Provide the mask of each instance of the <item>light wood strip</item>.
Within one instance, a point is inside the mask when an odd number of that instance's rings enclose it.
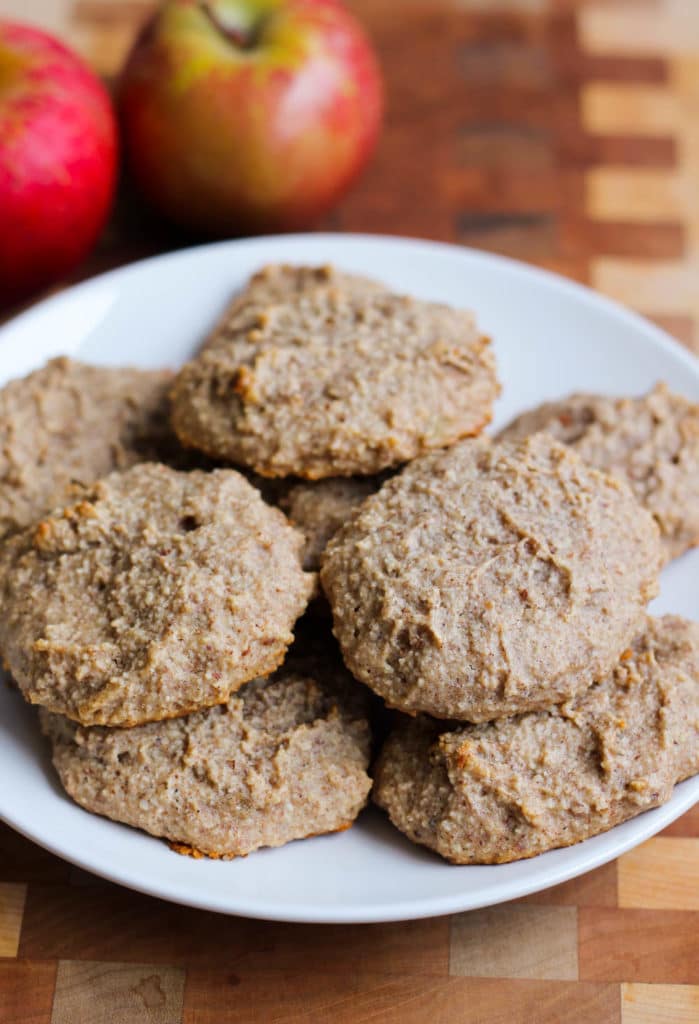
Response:
[[[593,287],[623,303],[641,311],[651,311],[657,315],[695,315],[699,304],[699,291],[697,285],[699,270],[699,261],[689,261],[685,263],[642,261],[603,258],[592,261],[591,270],[591,279]]]
[[[699,986],[622,984],[621,1024],[695,1024],[699,1019]]]
[[[621,857],[618,864],[619,906],[653,909],[676,909],[699,910],[699,839],[656,837]]]
[[[682,220],[686,203],[689,184],[683,176],[656,170],[600,167],[589,170],[585,177],[586,206],[590,219],[652,223]]]
[[[51,1024],[132,1024],[136,1021],[143,1021],[149,1024],[179,1024],[182,1020],[185,976],[184,971],[173,967],[84,961],[61,961],[58,966]]]
[[[673,53],[696,51],[699,37],[699,5],[693,0],[663,0],[659,3],[640,3],[636,0],[616,0],[611,4],[586,4],[581,7],[578,21],[581,44],[586,51],[593,53],[607,53],[615,55]]]
[[[18,949],[26,897],[27,886],[23,884],[9,883],[0,883],[0,957],[16,957]]]
[[[577,908],[563,906],[551,907],[517,904],[507,904],[455,916],[452,920],[450,954],[450,974],[454,976],[545,979],[550,980],[575,980],[578,976],[577,945]]]
[[[657,86],[591,82],[581,88],[581,108],[583,125],[591,133],[615,134],[632,132],[638,135],[668,135],[676,130],[679,116],[675,97],[669,90]]]

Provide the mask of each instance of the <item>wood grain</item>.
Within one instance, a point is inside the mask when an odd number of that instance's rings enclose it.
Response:
[[[631,166],[641,169],[646,167],[672,169],[677,165],[677,142],[671,135],[645,137],[628,134],[617,134],[601,135],[589,132],[575,139],[569,145],[570,156],[586,166],[604,165],[622,167]],[[619,216],[618,211],[614,210],[612,216]]]
[[[50,1024],[57,965],[52,961],[43,962],[21,960],[17,961],[0,961],[0,1021],[4,1024]]]
[[[668,83],[668,66],[666,61],[654,55],[640,55],[636,53],[630,55],[610,54],[592,51],[580,53],[580,77],[588,80],[617,82],[629,82],[635,84],[644,84],[663,85]]]
[[[184,972],[173,967],[80,961],[62,961],[58,963],[51,1024],[132,1024],[137,1021],[147,1024],[181,1024],[182,1018],[184,983]]]
[[[17,955],[27,889],[26,885],[13,883],[0,883],[0,957],[13,957]]]
[[[406,977],[391,979],[375,976],[356,980],[349,969],[344,975],[325,975],[317,970],[304,976],[280,974],[272,988],[260,975],[241,976],[202,970],[190,971],[185,997],[184,1024],[304,1024],[310,1021],[330,1021],[337,1024],[501,1024],[620,1024],[619,986],[535,981],[511,981],[506,985],[500,980],[455,978],[444,980]]]
[[[582,118],[589,131],[601,133],[616,133],[626,131],[631,124],[635,133],[639,135],[667,135],[678,129],[679,112],[675,96],[664,88],[652,85],[636,85],[613,83],[593,82],[583,86],[581,94]]]
[[[35,958],[109,960],[117,948],[125,961],[195,965],[232,965],[252,971],[304,970],[308,960],[322,962],[325,971],[344,973],[350,957],[356,974],[368,972],[447,976],[448,970],[449,921],[445,918],[373,926],[317,927],[273,924],[205,913],[151,899],[108,885],[69,887],[56,886],[30,887],[22,933],[21,955]],[[423,950],[418,960],[413,954],[416,948]]]
[[[696,48],[699,31],[699,7],[684,0],[664,0],[662,7],[667,16],[658,18],[658,5],[637,3],[581,4],[580,19],[582,42],[588,49],[617,55],[629,52],[655,54],[659,52],[674,53]]]
[[[12,830],[7,826],[0,824],[0,880],[10,882],[61,882],[68,880],[70,869],[69,865],[53,856],[43,849]]]
[[[695,1024],[699,1019],[699,986],[622,984],[622,1024]]]
[[[593,908],[581,907],[578,912],[579,930],[579,977],[585,980],[680,984],[699,984],[699,913],[690,911],[677,911]]]
[[[577,947],[577,909],[573,907],[551,907],[516,904],[508,904],[454,916],[451,923],[450,972],[451,976],[510,978],[529,978],[559,980],[578,980]]]
[[[641,226],[671,221],[678,222],[682,219],[687,189],[685,181],[679,176],[656,170],[644,169],[597,168],[589,172],[586,178],[586,204],[589,215],[598,220],[621,220],[634,222]]]
[[[691,910],[699,911],[699,839],[659,837],[649,841],[620,858],[618,867],[619,889],[619,906],[626,907]]]
[[[698,348],[699,299],[693,283],[699,272],[699,205],[695,185],[699,171],[699,151],[696,128],[699,105],[699,36],[696,32],[698,7],[679,0],[658,0],[651,5],[638,0],[626,0],[621,6],[580,4],[578,27],[583,48],[601,61],[644,61],[665,49],[666,76],[646,85],[591,80],[582,87],[581,102],[585,129],[603,136],[615,134],[631,123],[638,138],[673,137],[675,148],[674,169],[663,178],[630,180],[627,172],[611,165],[600,168],[600,190],[590,189],[593,202],[607,206],[608,219],[628,215],[630,206],[641,227],[670,215],[683,225],[685,245],[682,257],[662,256],[668,263],[640,269],[631,262],[591,259],[591,280],[593,285],[669,327],[691,348]]]
[[[643,303],[644,310],[655,315],[680,315],[697,304],[696,271],[684,261],[665,261],[600,257],[595,262],[595,280],[599,288],[608,295],[625,305]]]
[[[661,221],[648,223],[620,220],[589,220],[585,226],[589,238],[594,241],[596,251],[603,256],[658,260],[676,260],[682,258],[686,250],[686,231],[679,221]]]
[[[666,836],[674,836],[695,838],[699,838],[699,804],[696,805],[665,829],[661,835]]]
[[[517,902],[540,904],[548,906],[600,906],[617,907],[617,862],[614,861],[570,881],[522,898]]]

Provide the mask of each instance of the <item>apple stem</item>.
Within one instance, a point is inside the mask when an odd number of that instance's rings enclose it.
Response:
[[[244,50],[252,49],[258,41],[260,32],[260,24],[256,25],[251,28],[241,28],[228,25],[222,21],[210,3],[202,1],[199,5],[202,12],[209,20],[216,30],[235,45]]]

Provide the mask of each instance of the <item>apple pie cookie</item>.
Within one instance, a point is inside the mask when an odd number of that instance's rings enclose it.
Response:
[[[494,443],[484,438],[462,442],[450,449],[418,459],[363,503],[329,544],[322,559],[321,582],[332,609],[335,633],[350,671],[397,709],[477,722],[544,707],[569,699],[605,675],[637,632],[647,603],[657,592],[661,553],[657,526],[624,483],[593,469],[569,448],[542,434],[521,442]]]
[[[0,559],[0,591],[3,609],[0,644],[7,665],[25,698],[87,725],[128,726],[175,716],[224,702],[245,682],[276,669],[293,638],[292,629],[310,598],[315,577],[302,571],[300,556],[304,537],[237,472],[229,470],[178,472],[162,465],[146,463],[112,474],[77,494],[74,502],[6,541]]]
[[[42,712],[42,726],[53,746],[53,761],[65,789],[74,800],[87,809],[170,840],[177,851],[230,859],[263,847],[276,847],[295,839],[349,828],[365,803],[372,784],[368,774],[370,731],[361,690],[351,679],[283,670],[269,678],[250,682],[225,704],[181,718],[124,729],[84,728],[63,717]]]
[[[561,706],[481,725],[445,724],[423,717],[402,721],[385,745],[377,765],[374,800],[387,810],[394,825],[413,841],[431,848],[450,861],[459,864],[501,863],[531,857],[550,849],[572,845],[669,800],[675,784],[699,771],[699,625],[671,615],[657,620],[650,619],[610,674],[602,681]]]
[[[167,393],[172,381],[171,372],[92,366],[60,356],[22,379],[12,380],[0,390],[0,537],[27,526],[67,497],[66,489],[74,482],[88,483],[117,469],[123,469],[143,460],[167,458],[177,444],[170,431]]]
[[[373,474],[481,431],[489,421],[499,388],[490,341],[479,332],[470,313],[385,292],[362,291],[339,282],[306,289],[263,307],[243,303],[226,321],[225,334],[180,370],[172,390],[172,422],[180,441],[213,457],[244,465],[262,475],[272,477],[297,476],[308,479]]]
[[[538,431],[544,431],[570,445],[593,466],[613,474],[627,482],[640,502],[651,512],[659,526],[667,559],[673,558],[699,543],[699,405],[669,390],[665,384],[659,384],[646,395],[635,398],[612,398],[598,395],[575,394],[564,399],[544,404],[519,416],[499,435],[504,438],[520,438]]]

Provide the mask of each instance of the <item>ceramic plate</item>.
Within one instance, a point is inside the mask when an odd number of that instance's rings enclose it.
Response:
[[[222,243],[159,257],[99,277],[36,306],[0,331],[0,383],[36,368],[50,357],[63,352],[93,363],[176,367],[193,353],[235,289],[262,264],[272,261],[326,263],[379,277],[396,289],[475,310],[482,328],[493,337],[504,391],[497,408],[496,427],[527,406],[576,390],[626,394],[641,393],[659,379],[699,401],[699,362],[655,327],[588,290],[553,275],[500,258],[461,248],[411,240],[319,234]],[[148,894],[210,910],[277,920],[316,922],[364,922],[397,920],[449,913],[493,904],[549,887],[605,863],[659,831],[699,799],[699,776],[680,785],[669,803],[579,845],[508,865],[454,867],[403,839],[374,808],[366,811],[350,832],[295,843],[230,862],[194,860],[173,853],[164,842],[78,809],[62,792],[37,729],[34,712],[8,687],[0,691],[0,816],[16,830],[82,868]],[[654,611],[699,615],[699,549],[667,567]]]

